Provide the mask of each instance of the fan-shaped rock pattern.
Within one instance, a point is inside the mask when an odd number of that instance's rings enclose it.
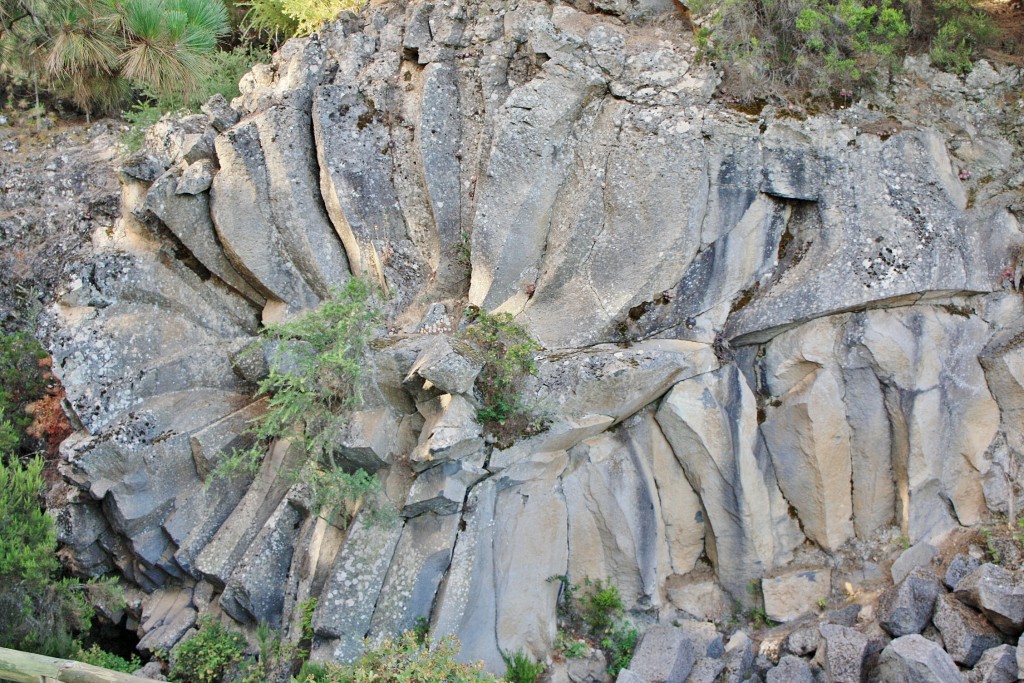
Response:
[[[55,365],[81,429],[63,448],[65,476],[74,484],[59,515],[83,571],[118,569],[146,590],[182,585],[217,593],[223,610],[242,623],[289,624],[290,606],[316,595],[314,657],[351,659],[362,641],[431,620],[435,633],[459,635],[465,656],[501,670],[501,653],[522,649],[543,658],[555,639],[556,575],[609,577],[632,606],[660,608],[711,572],[735,601],[749,602],[748,584],[788,565],[805,541],[829,552],[895,523],[914,543],[981,520],[1007,476],[994,444],[1020,445],[1020,299],[1013,255],[1024,240],[1006,194],[1023,156],[983,186],[967,184],[949,142],[961,122],[1015,116],[997,104],[1021,82],[1016,70],[993,71],[990,100],[953,91],[942,113],[911,101],[920,118],[894,134],[874,134],[880,114],[862,107],[804,119],[784,118],[769,108],[755,118],[711,100],[717,77],[695,62],[692,42],[672,7],[637,4],[600,14],[529,0],[510,6],[456,1],[376,5],[283,49],[243,79],[243,96],[184,123],[162,122],[124,177],[122,220],[96,242],[96,256],[67,287],[56,308]],[[307,492],[289,476],[305,459],[299,446],[279,440],[253,479],[210,484],[208,476],[221,454],[245,442],[244,426],[264,408],[252,395],[259,371],[243,353],[263,322],[287,319],[315,305],[354,274],[390,289],[388,337],[367,358],[367,401],[337,449],[344,462],[376,469],[402,518],[375,534],[356,521],[346,532],[310,515]],[[501,448],[482,437],[471,380],[480,362],[449,338],[463,303],[513,313],[545,347],[523,397],[549,413],[550,429]]]

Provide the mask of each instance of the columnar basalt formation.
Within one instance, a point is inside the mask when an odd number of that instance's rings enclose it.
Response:
[[[895,526],[914,544],[1007,509],[1023,437],[1017,416],[1024,401],[1019,257],[1022,185],[1020,71],[981,65],[964,81],[912,61],[879,108],[864,104],[809,117],[771,108],[749,115],[713,99],[715,72],[697,61],[689,27],[671,3],[580,7],[524,2],[379,4],[286,46],[244,78],[241,98],[209,102],[202,115],[156,125],[142,151],[123,168],[123,214],[55,306],[54,362],[81,430],[62,447],[67,488],[58,517],[75,566],[85,573],[119,572],[153,596],[192,590],[191,615],[215,602],[236,621],[287,626],[301,600],[317,595],[315,658],[348,659],[370,638],[412,627],[420,616],[462,640],[463,656],[503,670],[501,653],[521,649],[542,658],[554,643],[557,576],[612,578],[632,608],[687,609],[682,587],[700,584],[746,604],[751,582],[827,567],[829,554]],[[390,289],[386,333],[367,361],[367,395],[337,453],[343,462],[377,471],[401,517],[392,527],[337,529],[310,512],[309,491],[291,476],[305,458],[299,445],[279,440],[251,480],[209,480],[218,457],[246,441],[245,425],[264,408],[254,391],[259,372],[244,353],[263,323],[288,319],[309,308],[354,275]],[[455,337],[466,304],[513,313],[544,346],[524,397],[549,415],[549,429],[501,448],[482,435],[472,381],[480,366]],[[149,641],[169,647],[182,632],[168,627]],[[986,149],[1007,150],[1002,163],[989,165]]]

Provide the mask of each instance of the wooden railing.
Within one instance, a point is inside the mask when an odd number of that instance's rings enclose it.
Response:
[[[74,661],[55,658],[0,647],[0,680],[18,683],[152,683],[152,679],[146,679]]]

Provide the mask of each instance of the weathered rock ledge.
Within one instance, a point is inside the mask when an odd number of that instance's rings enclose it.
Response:
[[[632,607],[655,617],[717,618],[754,599],[747,586],[759,581],[766,595],[802,595],[809,575],[827,594],[857,577],[829,570],[837,553],[895,531],[916,545],[1011,509],[1024,445],[1020,210],[1024,171],[1020,71],[982,65],[963,81],[912,62],[880,102],[802,119],[770,108],[753,117],[712,100],[716,74],[695,62],[690,33],[668,7],[614,5],[595,15],[564,5],[526,2],[383,4],[287,46],[245,78],[240,99],[208,103],[203,115],[157,124],[145,149],[123,168],[122,218],[94,236],[95,253],[54,306],[53,356],[81,430],[62,447],[67,487],[57,517],[74,566],[84,573],[119,572],[149,595],[141,602],[145,649],[170,646],[191,627],[198,611],[220,610],[241,623],[287,626],[297,602],[317,595],[315,657],[346,659],[369,637],[411,627],[419,616],[463,641],[463,656],[502,670],[501,651],[547,656],[555,637],[556,575],[609,577]],[[262,408],[236,358],[265,322],[308,309],[355,273],[390,288],[388,339],[367,363],[372,385],[338,456],[379,471],[403,521],[388,530],[354,524],[347,533],[309,514],[304,490],[287,476],[302,456],[280,441],[251,482],[205,484],[211,465]],[[546,348],[528,392],[552,415],[551,430],[500,451],[480,438],[471,383],[422,381],[458,344],[439,350],[466,303],[516,314]],[[772,607],[772,619],[792,619],[813,606],[785,600]]]

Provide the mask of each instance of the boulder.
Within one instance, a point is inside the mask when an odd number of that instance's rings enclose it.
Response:
[[[926,566],[938,553],[938,549],[925,542],[920,542],[905,550],[893,563],[891,570],[892,581],[894,585],[902,582],[913,569]]]
[[[406,383],[416,376],[444,394],[471,394],[476,378],[483,366],[482,360],[477,352],[465,342],[454,338],[438,336],[423,350],[405,378]]]
[[[851,628],[833,624],[822,624],[819,629],[821,639],[814,659],[822,668],[828,681],[838,682],[843,681],[858,681],[863,680],[866,669],[868,657],[872,654],[872,645],[867,636]]]
[[[633,655],[630,665],[630,669],[648,683],[667,683],[686,680],[696,659],[694,644],[684,631],[671,626],[652,626],[645,631]]]
[[[949,590],[954,590],[961,579],[968,575],[982,564],[981,560],[968,554],[958,553],[950,562],[944,575],[943,582]]]
[[[405,504],[402,509],[403,516],[412,517],[428,512],[444,515],[461,511],[468,489],[488,473],[481,467],[484,455],[482,451],[477,458],[470,457],[460,460],[443,462],[419,473],[410,488]]]
[[[958,664],[968,667],[973,667],[985,651],[1000,644],[1002,640],[999,634],[981,615],[965,606],[957,599],[948,595],[940,595],[936,601],[932,621],[941,634],[945,649]]]
[[[1024,628],[1024,577],[1018,572],[1011,572],[1004,568],[993,564],[983,564],[958,582],[954,595],[961,601],[981,611],[993,625],[1005,634],[1014,637],[1020,635]]]
[[[968,674],[967,679],[969,683],[1015,683],[1018,679],[1017,648],[1009,645],[1004,644],[987,649]]]
[[[723,674],[728,681],[744,681],[751,675],[755,658],[755,654],[752,639],[743,631],[735,631],[726,645],[722,660],[725,666]]]
[[[416,469],[422,470],[443,461],[457,460],[478,452],[483,443],[482,428],[477,419],[477,411],[471,402],[461,395],[445,394],[418,406],[426,421],[421,431],[419,443],[410,455],[410,460]]]
[[[710,572],[702,572],[698,571],[685,578],[675,575],[668,577],[666,584],[667,599],[676,607],[692,617],[698,619],[717,620],[727,615],[731,608],[731,600]]]
[[[816,609],[819,601],[827,599],[831,592],[831,570],[827,569],[793,569],[761,579],[761,587],[766,615],[770,620],[778,622],[788,622]]]
[[[936,578],[926,571],[918,569],[912,572],[899,586],[895,586],[884,592],[878,604],[878,616],[880,625],[893,637],[899,637],[914,633],[920,633],[928,623],[932,615],[936,600],[943,590]]]
[[[821,638],[820,632],[818,626],[804,626],[793,631],[786,637],[784,647],[786,652],[798,656],[802,656],[814,654],[818,648]]]
[[[790,654],[782,657],[776,666],[768,671],[765,678],[766,683],[813,683],[814,679],[812,675],[810,667],[807,662],[799,657]]]
[[[887,645],[879,657],[877,673],[881,681],[905,681],[909,683],[963,683],[964,679],[952,659],[940,646],[918,634],[911,634],[897,638]]]

